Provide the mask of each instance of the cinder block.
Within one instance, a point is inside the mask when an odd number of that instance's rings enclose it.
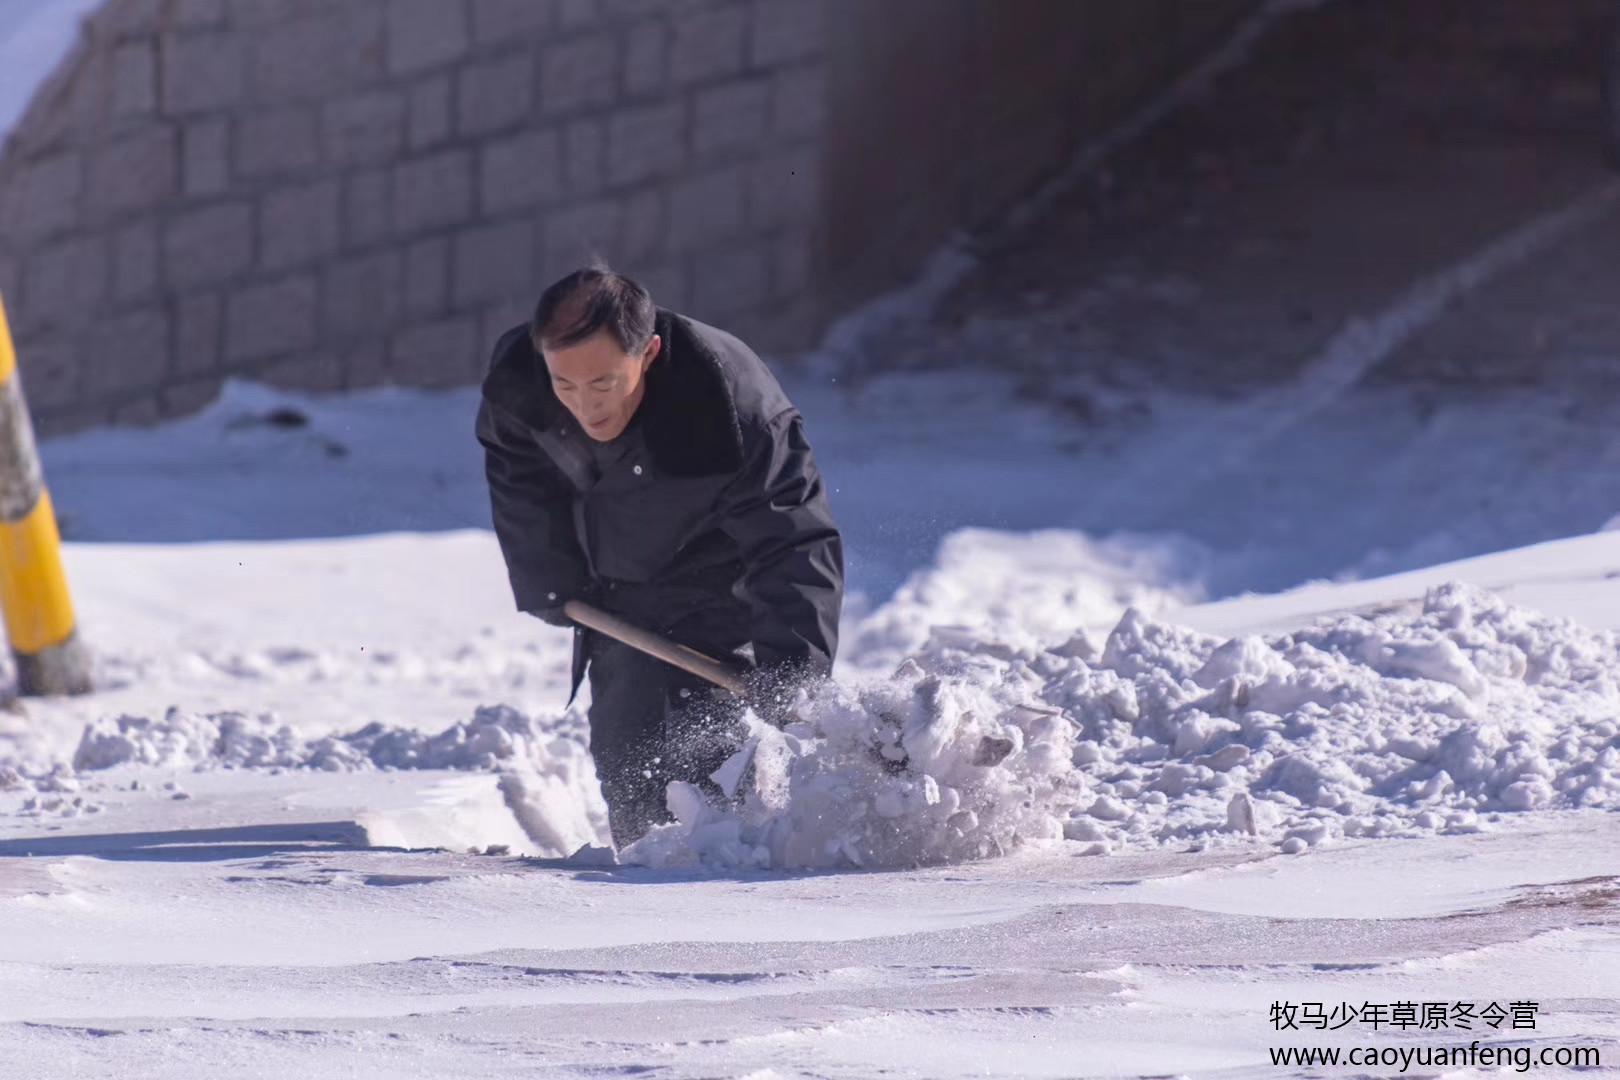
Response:
[[[156,51],[151,40],[138,40],[124,43],[114,48],[111,59],[110,88],[110,111],[115,118],[129,118],[150,115],[157,107],[157,60]]]
[[[772,241],[771,293],[774,298],[784,300],[797,299],[811,290],[816,256],[814,233],[807,229],[793,229],[778,234]]]
[[[51,150],[61,145],[63,132],[71,132],[80,137],[90,133],[104,134],[115,122],[110,114],[113,72],[104,52],[92,52],[87,62],[65,66],[57,78],[47,80],[39,89],[37,99],[18,118],[18,123],[8,136],[18,152],[31,153]]]
[[[87,329],[84,340],[86,362],[83,377],[84,396],[91,400],[104,400],[139,390],[155,390],[166,378],[170,364],[168,315],[162,307],[153,307],[97,319]]]
[[[563,152],[561,136],[555,129],[539,129],[487,144],[482,150],[480,163],[481,207],[484,215],[493,216],[511,211],[548,205],[562,198],[566,191],[563,174]]]
[[[670,29],[668,22],[661,17],[634,23],[625,32],[623,85],[629,97],[647,97],[662,94],[669,85]]]
[[[113,243],[113,295],[116,300],[123,301],[142,298],[156,291],[160,280],[158,235],[156,226],[151,221],[142,221],[126,226],[115,233]]]
[[[551,215],[544,222],[541,272],[540,277],[543,282],[552,282],[598,257],[612,262],[617,260],[621,244],[624,218],[624,206],[619,200],[603,199],[570,206]]]
[[[314,106],[295,106],[275,110],[248,114],[238,121],[236,147],[237,174],[252,179],[282,178],[309,171],[318,165],[320,157],[319,125]]]
[[[335,180],[323,180],[316,183],[279,189],[268,193],[262,200],[260,210],[260,267],[277,270],[304,265],[329,257],[339,249],[340,184]]]
[[[16,342],[18,369],[29,408],[37,420],[39,414],[68,408],[80,403],[83,395],[83,367],[82,356],[66,333]]]
[[[469,46],[469,30],[465,0],[388,0],[386,20],[387,34],[387,63],[389,72],[396,75],[407,75],[449,64],[465,54]]]
[[[774,301],[764,306],[726,316],[726,329],[747,343],[764,357],[771,358],[813,347],[819,338],[823,324],[823,316],[814,298],[808,295],[789,301]]]
[[[664,187],[656,186],[640,190],[626,196],[623,234],[619,256],[629,264],[648,264],[663,261],[668,253],[668,232],[667,196]]]
[[[812,58],[822,53],[825,44],[826,22],[830,15],[829,0],[753,0],[753,21],[749,52],[750,63],[758,69]]]
[[[323,327],[328,339],[370,336],[385,337],[402,312],[404,268],[402,254],[397,250],[386,250],[332,264],[323,271]]]
[[[689,277],[686,260],[660,262],[646,267],[627,264],[624,272],[647,289],[654,302],[658,305],[672,310],[687,311],[690,301]]]
[[[462,231],[456,235],[454,246],[454,304],[459,309],[472,308],[525,296],[531,291],[535,275],[535,227],[532,221],[520,218]]]
[[[566,188],[571,196],[586,197],[599,194],[606,183],[606,130],[601,121],[594,119],[581,119],[568,122],[564,129],[564,167]]]
[[[451,252],[449,241],[443,237],[431,237],[413,243],[407,248],[405,270],[405,305],[408,313],[417,316],[429,316],[442,314],[448,306]]]
[[[117,3],[104,4],[90,12],[87,17],[88,29],[92,37],[101,40],[124,40],[134,37],[151,35],[157,31],[161,23],[164,0],[122,0]]]
[[[447,140],[452,132],[452,83],[449,75],[440,75],[420,81],[411,87],[409,93],[409,146],[414,152],[429,149]]]
[[[684,102],[674,101],[654,105],[626,108],[612,115],[608,123],[608,180],[611,185],[626,186],[677,175],[686,165],[685,118]]]
[[[223,302],[218,293],[209,291],[182,294],[174,303],[176,321],[174,367],[181,374],[216,371],[221,367]]]
[[[387,366],[388,340],[384,337],[376,336],[359,340],[343,350],[342,357],[345,370],[345,389],[351,389],[383,385],[389,381]]]
[[[673,21],[670,57],[670,79],[681,86],[721,80],[738,74],[744,67],[749,25],[749,9],[744,3],[729,3],[706,9],[684,11]]]
[[[819,173],[820,157],[814,144],[802,144],[762,157],[751,165],[752,179],[749,200],[751,223],[756,229],[766,230],[814,221],[817,217],[821,192]]]
[[[341,3],[323,3],[292,13],[252,33],[253,94],[258,101],[279,102],[326,97],[362,82],[369,82],[384,73],[385,38],[382,5],[376,0],[345,0]]]
[[[450,241],[441,236],[429,236],[424,240],[416,241],[405,249],[405,311],[412,316],[440,316],[450,305]]]
[[[305,274],[269,283],[250,286],[233,292],[227,300],[225,359],[232,364],[255,361],[310,348],[315,343],[318,292],[314,275]]]
[[[603,33],[574,39],[544,48],[540,55],[540,110],[544,115],[555,116],[612,104],[617,97],[620,74],[619,40],[616,34]]]
[[[555,20],[555,0],[472,0],[471,14],[474,40],[480,45],[502,45],[525,40],[537,40],[554,26]]]
[[[495,59],[466,66],[459,70],[457,95],[458,131],[463,135],[479,135],[520,125],[532,118],[534,93],[534,57],[529,51],[521,51]]]
[[[746,206],[747,174],[743,166],[728,166],[679,183],[670,189],[668,209],[670,249],[677,253],[686,253],[720,246],[737,237],[747,226]]]
[[[154,425],[166,418],[163,410],[161,396],[146,386],[134,390],[135,396],[121,398],[110,409],[107,416],[107,423],[116,427],[146,427]]]
[[[169,385],[164,387],[158,396],[161,413],[165,417],[174,417],[194,414],[217,400],[222,389],[222,380],[214,377]]]
[[[601,0],[598,4],[600,18],[625,22],[638,22],[669,13],[672,9],[679,10],[683,3],[689,6],[695,6],[710,0],[645,0]]]
[[[88,205],[93,215],[116,215],[150,208],[173,197],[178,189],[178,161],[175,132],[161,126],[103,144],[93,152],[89,162]]]
[[[729,250],[712,252],[692,259],[692,314],[700,320],[713,322],[762,305],[768,300],[771,251],[768,242],[752,241]]]
[[[267,29],[310,14],[323,5],[347,2],[347,0],[228,0],[230,7],[230,21],[233,26],[251,32],[261,32]]]
[[[248,202],[209,205],[177,215],[169,220],[164,230],[163,245],[164,278],[170,287],[185,289],[195,286],[216,285],[241,275],[251,267],[253,259],[253,208]]]
[[[390,342],[388,366],[392,381],[408,385],[439,388],[465,384],[473,379],[470,373],[482,367],[482,358],[477,339],[479,327],[476,318],[466,317],[420,324],[402,329],[393,336]]]
[[[505,333],[516,327],[527,325],[531,318],[533,308],[538,299],[538,291],[528,299],[514,299],[498,302],[486,308],[480,315],[476,359],[479,363],[479,369],[475,374],[475,378],[482,378],[490,362],[495,344]]]
[[[574,30],[597,25],[606,17],[600,0],[555,0],[558,26],[564,30]]]
[[[84,170],[83,162],[76,153],[60,153],[21,164],[13,175],[0,184],[0,233],[13,243],[30,244],[50,235],[71,229],[79,223]]]
[[[344,205],[343,236],[345,245],[352,249],[366,246],[388,236],[392,228],[393,182],[393,171],[388,169],[374,169],[351,174],[344,182]]]
[[[171,0],[167,16],[169,26],[178,29],[221,28],[226,24],[228,16],[226,0]]]
[[[824,69],[819,64],[779,69],[773,77],[770,134],[776,141],[785,142],[814,138],[823,132],[826,120],[828,88]]]
[[[184,194],[190,196],[210,195],[224,192],[230,185],[229,129],[227,120],[213,118],[189,122],[182,131],[182,180]]]
[[[63,239],[30,254],[23,263],[23,292],[21,309],[15,314],[26,327],[79,325],[93,318],[109,294],[110,278],[109,244],[103,235],[91,234]]]
[[[244,100],[246,85],[246,36],[231,32],[168,35],[164,38],[161,50],[162,79],[161,100],[163,111],[171,116],[232,109]]]
[[[345,356],[342,352],[318,351],[276,360],[255,370],[253,378],[268,385],[282,389],[315,393],[328,393],[344,389],[347,384]]]
[[[405,145],[407,105],[403,94],[393,90],[374,90],[328,101],[322,106],[321,123],[325,160],[331,164],[342,166],[380,163],[398,157]]]
[[[402,162],[394,169],[394,229],[397,234],[411,234],[424,229],[461,223],[472,214],[472,162],[470,152],[463,150],[450,150]]]
[[[756,150],[764,140],[769,126],[771,107],[771,83],[762,79],[746,79],[721,84],[696,93],[693,105],[693,154],[698,161],[712,161]]]
[[[21,265],[15,257],[0,256],[0,305],[9,304],[21,304]]]

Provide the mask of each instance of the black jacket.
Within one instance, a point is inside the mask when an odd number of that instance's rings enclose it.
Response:
[[[792,663],[825,674],[835,654],[843,578],[842,544],[798,413],[761,359],[736,336],[660,308],[655,331],[661,338],[625,456],[600,469],[580,427],[554,394],[546,368],[524,325],[505,333],[496,346],[477,420],[477,435],[485,450],[493,519],[519,610],[551,613],[567,599],[585,599],[701,652],[731,653],[764,669]],[[585,654],[577,641],[574,676],[577,689]]]

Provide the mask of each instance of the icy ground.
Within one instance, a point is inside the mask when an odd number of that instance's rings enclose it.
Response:
[[[48,444],[47,470],[72,536],[68,568],[105,690],[93,698],[0,714],[0,1076],[657,1076],[1305,1075],[1270,1063],[1270,1046],[1591,1045],[1617,1054],[1615,927],[1620,647],[1620,532],[1596,533],[1385,577],[1200,603],[1200,598],[1342,572],[1374,548],[1471,554],[1601,525],[1607,432],[1557,424],[1563,404],[1521,409],[1513,436],[1490,401],[1449,407],[1432,436],[1398,437],[1418,413],[1359,398],[1213,492],[1181,490],[1189,532],[1087,535],[1070,529],[1093,489],[1144,520],[1173,511],[1106,481],[1135,441],[1200,418],[1190,403],[1159,402],[1159,419],[1109,426],[1107,445],[1070,446],[1076,428],[993,380],[898,376],[853,398],[796,386],[849,532],[857,587],[839,685],[801,703],[799,724],[757,733],[761,791],[741,815],[678,802],[684,818],[611,866],[557,857],[602,837],[602,812],[576,714],[561,715],[567,635],[512,613],[497,550],[486,531],[469,395],[383,391],[315,401],[239,384],[203,416],[152,431],[106,431]],[[1269,1019],[1272,1001],[1539,1003],[1534,1030],[1275,1032]],[[1352,490],[1366,467],[1386,470],[1381,500],[1347,507],[1320,489]],[[1460,511],[1484,493],[1505,507],[1488,528]],[[1277,530],[1239,548],[1219,543],[1261,516]],[[1590,494],[1579,508],[1542,514],[1550,489]],[[1514,455],[1530,448],[1544,473],[1536,486]],[[1231,492],[1265,493],[1264,515]]]

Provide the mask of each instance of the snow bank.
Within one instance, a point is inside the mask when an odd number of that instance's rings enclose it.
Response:
[[[1083,634],[1053,649],[1016,648],[951,628],[888,679],[829,686],[798,703],[797,720],[781,732],[756,729],[760,791],[737,810],[718,810],[677,785],[669,801],[680,823],[660,828],[626,852],[627,859],[661,865],[893,867],[997,854],[1028,843],[1078,841],[1097,854],[1124,846],[1201,845],[1254,835],[1291,853],[1344,836],[1377,837],[1480,830],[1498,812],[1620,805],[1620,645],[1615,634],[1538,616],[1477,588],[1455,583],[1432,589],[1420,610],[1348,616],[1288,635],[1224,640],[1127,612],[1100,649]]]
[[[514,761],[567,762],[585,752],[584,746],[567,731],[504,706],[479,707],[470,722],[458,723],[435,735],[376,723],[348,734],[304,741],[270,715],[251,716],[236,711],[194,717],[172,708],[161,721],[126,715],[87,726],[73,760],[75,771],[95,771],[130,763],[175,768],[314,768],[336,772],[376,768],[411,769],[494,769]]]
[[[898,867],[993,856],[1028,845],[1076,843],[1076,851],[1262,842],[1292,853],[1341,838],[1478,831],[1499,813],[1620,805],[1620,636],[1516,608],[1486,590],[1453,582],[1431,590],[1423,603],[1337,618],[1282,636],[1221,639],[1128,610],[1101,644],[1082,631],[1057,644],[1009,643],[961,626],[941,627],[890,675],[855,677],[802,692],[782,730],[754,720],[750,744],[717,778],[732,788],[751,763],[754,780],[730,806],[711,806],[693,786],[670,785],[669,805],[678,822],[658,828],[623,853],[624,860],[662,867]],[[65,815],[88,809],[74,793],[87,775],[130,764],[181,769],[449,769],[497,771],[508,806],[539,847],[561,855],[606,836],[604,812],[578,718],[537,719],[498,705],[435,735],[376,724],[345,735],[306,740],[269,717],[171,712],[159,721],[127,715],[88,726],[71,763],[38,775],[0,768],[0,788],[32,790]]]
[[[72,763],[72,773],[60,768],[32,780],[14,768],[0,771],[0,783],[46,791],[79,789],[73,777],[127,765],[193,770],[224,769],[311,769],[334,771],[427,769],[491,771],[501,773],[501,789],[518,822],[544,855],[567,856],[586,844],[600,844],[606,835],[606,811],[580,727],[572,718],[538,719],[503,705],[478,708],[471,719],[434,734],[374,723],[352,733],[305,740],[270,715],[252,716],[237,712],[193,716],[172,708],[161,720],[125,715],[92,724],[85,729]],[[37,808],[71,813],[82,807],[61,799],[35,799]]]

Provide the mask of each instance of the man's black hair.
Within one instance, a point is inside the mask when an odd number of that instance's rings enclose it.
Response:
[[[597,261],[564,277],[548,287],[540,297],[530,327],[530,336],[537,350],[566,348],[583,341],[605,329],[628,356],[645,348],[655,330],[656,308],[647,290],[637,282],[613,271],[604,263]]]

